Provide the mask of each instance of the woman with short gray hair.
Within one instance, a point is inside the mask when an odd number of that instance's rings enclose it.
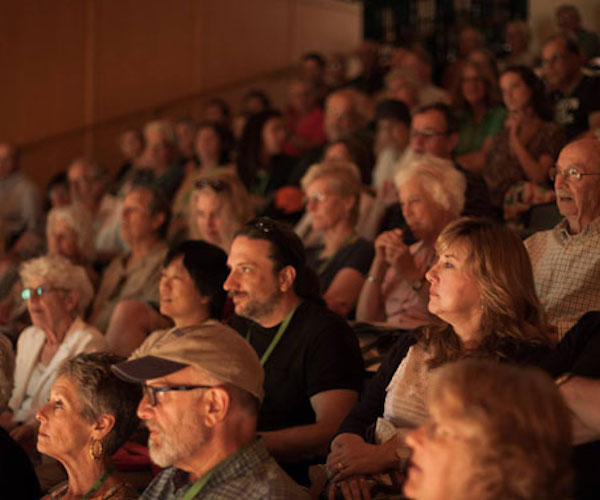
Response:
[[[89,498],[118,500],[137,499],[139,494],[126,484],[115,470],[110,458],[134,431],[139,423],[135,412],[142,395],[141,386],[124,382],[113,374],[111,366],[125,359],[118,356],[106,353],[79,354],[62,364],[58,372],[58,378],[51,388],[49,401],[37,412],[36,417],[40,424],[37,445],[38,451],[59,461],[64,466],[69,480],[53,489],[43,500],[52,500],[60,498]]]
[[[384,323],[397,328],[410,330],[430,322],[432,317],[427,310],[428,285],[424,277],[426,272],[436,259],[434,244],[442,229],[450,222],[458,217],[464,206],[466,181],[462,173],[457,170],[450,161],[429,155],[412,158],[396,175],[395,181],[407,229],[394,229],[380,234],[375,241],[375,256],[358,301],[356,319],[363,322]],[[408,233],[412,233],[416,242],[409,240]]]
[[[106,350],[106,343],[102,334],[81,319],[93,296],[92,286],[83,267],[74,265],[63,257],[44,256],[26,262],[21,266],[20,274],[23,285],[22,298],[26,303],[33,325],[25,329],[18,338],[15,374],[15,385],[9,404],[11,410],[0,417],[2,425],[10,431],[14,439],[21,442],[33,437],[36,427],[35,413],[48,399],[49,393],[61,363],[79,353]]]

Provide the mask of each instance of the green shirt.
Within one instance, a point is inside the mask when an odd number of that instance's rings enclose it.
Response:
[[[487,110],[482,120],[478,123],[475,122],[471,113],[467,111],[460,117],[459,134],[459,139],[454,154],[458,156],[478,151],[481,149],[486,138],[495,135],[502,129],[507,113],[506,109],[502,107],[494,107]]]

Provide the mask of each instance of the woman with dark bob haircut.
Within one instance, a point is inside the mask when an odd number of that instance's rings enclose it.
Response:
[[[136,415],[137,406],[141,398],[141,386],[120,381],[112,372],[111,366],[124,360],[120,357],[107,353],[79,354],[66,362],[59,369],[58,377],[51,389],[49,401],[37,413],[36,417],[40,424],[37,445],[38,451],[59,461],[67,471],[68,482],[57,486],[43,500],[52,500],[60,498],[89,498],[119,500],[138,498],[138,493],[126,484],[115,470],[110,458],[133,432],[137,428],[139,421]]]

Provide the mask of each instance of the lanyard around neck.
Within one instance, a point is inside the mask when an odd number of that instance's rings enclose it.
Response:
[[[82,500],[86,500],[91,498],[95,494],[110,475],[114,471],[114,466],[110,465],[101,475],[87,492],[83,495]]]
[[[286,316],[280,325],[274,337],[263,354],[260,360],[261,365],[264,366],[269,358],[271,354],[281,339],[283,335],[290,323],[292,318],[300,303],[298,303]],[[249,343],[251,339],[251,329],[249,329],[246,335],[246,339]]]
[[[351,232],[342,242],[339,249],[331,255],[320,265],[317,271],[317,274],[320,275],[325,271],[333,259],[337,254],[341,250],[347,246],[350,242],[356,235],[356,231]]]

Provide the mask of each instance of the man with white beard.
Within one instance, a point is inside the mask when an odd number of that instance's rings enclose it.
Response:
[[[145,394],[138,407],[138,415],[146,424],[150,432],[148,444],[151,458],[159,466],[166,467],[150,484],[140,498],[145,500],[204,499],[306,499],[309,495],[287,476],[268,453],[262,440],[256,438],[256,424],[259,405],[263,398],[264,371],[254,350],[240,335],[222,324],[205,324],[180,330],[178,338],[164,344],[156,344],[145,356],[113,366],[114,373],[127,381],[142,383]]]

